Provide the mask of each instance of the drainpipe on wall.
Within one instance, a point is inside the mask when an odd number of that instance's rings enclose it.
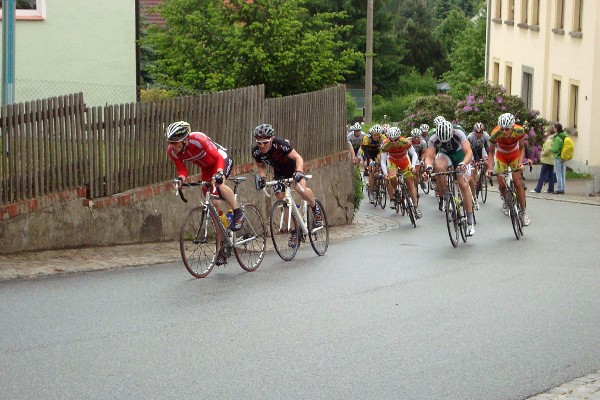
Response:
[[[486,40],[485,61],[485,80],[489,82],[489,72],[490,42],[491,20],[491,0],[487,0],[487,7],[486,14],[487,12],[486,25]]]
[[[15,26],[16,0],[5,0],[3,6],[3,19],[2,23],[3,29],[2,71],[2,105],[13,104],[14,102],[14,81],[15,59]]]

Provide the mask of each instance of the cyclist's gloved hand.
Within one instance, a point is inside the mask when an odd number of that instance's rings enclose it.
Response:
[[[266,187],[266,177],[259,177],[258,181],[258,185],[259,189],[262,189]]]
[[[174,186],[175,190],[179,190],[182,186],[183,179],[181,178],[183,177],[177,177],[174,181]]]
[[[466,166],[464,162],[462,162],[458,164],[458,166],[461,172],[465,172],[466,170]]]
[[[433,172],[433,168],[432,166],[428,166],[427,165],[426,170],[425,172],[429,175]]]
[[[300,171],[295,171],[292,176],[295,182],[299,183],[301,180],[305,178],[305,175]]]
[[[218,173],[214,174],[213,178],[216,184],[221,184],[223,183],[224,177],[222,173],[220,172],[216,172]]]

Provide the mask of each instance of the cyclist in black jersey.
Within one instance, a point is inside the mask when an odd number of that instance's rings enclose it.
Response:
[[[473,166],[476,172],[478,167],[479,162],[487,162],[489,147],[489,134],[485,132],[483,123],[479,122],[474,124],[473,131],[466,137],[469,142],[473,153]],[[476,173],[472,173],[469,182],[473,196],[474,194],[473,203],[475,210],[479,209],[479,205],[476,196]]]
[[[296,191],[300,197],[308,202],[313,210],[315,218],[314,225],[316,227],[322,226],[322,211],[315,199],[312,190],[306,186],[306,180],[303,171],[304,171],[303,158],[292,147],[288,140],[275,136],[275,132],[272,126],[268,124],[261,124],[255,128],[254,133],[256,144],[252,149],[252,154],[258,171],[259,179],[258,185],[260,189],[264,188],[266,183],[266,166],[269,165],[273,168],[275,180],[282,179],[293,178],[294,182],[291,187],[295,188],[297,184],[303,188]],[[284,199],[284,189],[283,185],[276,185],[273,187],[277,199]]]

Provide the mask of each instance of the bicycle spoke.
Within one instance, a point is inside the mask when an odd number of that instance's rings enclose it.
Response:
[[[202,278],[208,275],[213,268],[215,264],[218,252],[218,236],[214,219],[205,211],[203,207],[196,207],[188,212],[180,229],[180,250],[185,267],[195,277]]]
[[[286,202],[282,200],[278,200],[274,204],[271,211],[270,222],[269,220],[271,238],[276,251],[281,258],[286,261],[292,260],[295,256],[300,243],[300,229],[295,216],[291,211]]]
[[[256,270],[261,263],[264,257],[266,246],[266,229],[265,224],[260,212],[257,207],[251,204],[246,204],[242,206],[244,211],[245,219],[241,229],[234,234],[234,253],[238,262],[243,269],[250,272]]]

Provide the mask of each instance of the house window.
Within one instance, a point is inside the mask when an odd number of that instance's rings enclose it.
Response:
[[[573,29],[571,29],[575,32],[581,32],[582,30],[582,20],[583,4],[583,0],[576,0],[574,1],[573,22]]]
[[[533,90],[533,69],[524,67],[523,75],[522,78],[521,97],[525,104],[527,108],[532,108]]]
[[[529,23],[528,22],[528,11],[529,1],[527,0],[522,0],[521,3],[521,14],[520,23],[525,24]]]
[[[510,21],[514,21],[514,14],[515,4],[515,0],[509,0],[508,3],[508,20]]]
[[[556,13],[555,28],[558,29],[564,29],[564,0],[557,0],[556,3]]]
[[[579,86],[578,82],[572,82],[570,86],[569,101],[569,110],[568,125],[573,128],[577,129],[578,121],[578,98]]]
[[[556,121],[560,121],[560,104],[561,86],[561,82],[560,78],[554,77],[553,81],[552,92],[552,113],[551,118]]]
[[[506,66],[506,70],[505,83],[506,93],[511,94],[512,92],[512,65],[508,65]]]
[[[493,66],[492,81],[494,85],[498,85],[499,83],[499,79],[500,63],[495,61],[494,60]]]
[[[502,18],[502,1],[504,0],[496,0],[495,3],[495,18],[500,19]]]
[[[46,0],[16,0],[16,20],[28,20],[45,19],[45,4]],[[4,1],[0,0],[0,18],[2,18],[2,6]]]
[[[531,1],[532,5],[532,13],[531,24],[537,26],[539,26],[539,15],[540,9],[539,11],[540,4],[540,0],[533,0]]]

